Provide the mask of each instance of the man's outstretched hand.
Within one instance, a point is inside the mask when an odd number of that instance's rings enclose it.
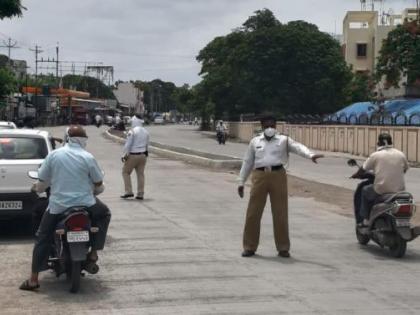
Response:
[[[244,186],[238,186],[238,194],[240,198],[243,198],[244,196]]]
[[[315,163],[317,163],[317,160],[320,158],[324,158],[324,155],[322,154],[316,154],[312,156],[311,160]]]

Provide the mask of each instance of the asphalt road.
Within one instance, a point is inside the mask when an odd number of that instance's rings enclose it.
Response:
[[[225,146],[217,144],[215,137],[211,138],[202,134],[196,127],[187,125],[167,125],[165,126],[152,126],[148,127],[153,141],[174,146],[184,147],[208,153],[236,157],[242,159],[247,149],[247,144],[228,141]],[[327,151],[325,159],[320,159],[318,165],[314,165],[311,161],[292,154],[289,163],[288,172],[292,175],[305,179],[326,184],[329,184],[354,190],[359,181],[348,178],[355,172],[355,169],[349,167],[346,162],[350,155],[328,152]],[[411,192],[416,200],[420,201],[420,168],[411,168],[406,175],[407,190]],[[364,161],[364,157],[355,157]]]
[[[179,162],[151,156],[146,168],[146,192],[144,202],[119,200],[122,187],[120,155],[121,146],[101,137],[98,128],[88,128],[89,138],[88,148],[97,158],[106,175],[106,190],[101,198],[112,210],[113,215],[106,249],[100,256],[100,272],[96,275],[88,275],[82,280],[80,293],[76,295],[68,293],[68,285],[64,278],[57,279],[48,271],[41,277],[41,290],[37,293],[20,291],[16,288],[29,272],[32,240],[12,233],[0,236],[0,263],[2,267],[0,293],[0,314],[239,314],[419,314],[418,286],[420,255],[420,241],[410,243],[405,259],[393,259],[375,245],[361,247],[356,243],[353,231],[353,220],[331,212],[335,206],[301,198],[290,198],[290,217],[292,248],[292,259],[277,258],[274,245],[270,211],[264,214],[260,248],[255,258],[240,258],[242,232],[247,199],[241,200],[236,195],[235,174],[209,171]],[[58,136],[63,131],[55,129]]]

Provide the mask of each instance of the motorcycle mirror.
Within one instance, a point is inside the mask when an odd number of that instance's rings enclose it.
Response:
[[[352,167],[357,166],[357,163],[355,159],[349,159],[347,162],[348,165]]]
[[[39,178],[38,175],[38,171],[29,171],[28,174],[29,177],[33,179],[37,179]]]

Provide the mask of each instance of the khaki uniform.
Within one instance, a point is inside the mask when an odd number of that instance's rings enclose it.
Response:
[[[258,247],[260,234],[261,218],[269,195],[270,199],[273,221],[274,235],[277,251],[289,251],[290,247],[288,220],[288,200],[287,177],[286,171],[283,166],[288,164],[289,151],[295,153],[303,157],[310,158],[314,155],[308,148],[286,136],[281,135],[277,135],[269,141],[262,135],[251,140],[248,150],[245,156],[239,177],[239,185],[243,186],[250,173],[252,184],[247,211],[243,237],[243,246],[244,250],[255,252]]]
[[[145,178],[144,173],[147,158],[145,154],[136,155],[130,154],[124,164],[122,172],[126,194],[133,194],[131,179],[131,174],[134,169],[136,171],[137,179],[137,197],[143,197],[144,195]]]

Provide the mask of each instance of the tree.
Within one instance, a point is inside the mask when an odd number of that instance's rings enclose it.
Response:
[[[204,82],[199,91],[207,95],[210,102],[214,104],[216,118],[227,116],[232,119],[238,117],[240,113],[260,113],[268,110],[278,114],[301,113],[325,113],[332,112],[345,103],[347,97],[348,85],[352,78],[350,70],[341,54],[339,43],[326,33],[320,32],[316,26],[302,21],[297,21],[281,24],[268,9],[255,12],[242,26],[226,36],[217,37],[201,50],[196,59],[202,64],[201,74]]]
[[[21,17],[22,15],[22,10],[27,9],[21,5],[21,1],[19,0],[1,0],[0,3],[0,20],[3,20],[4,18]]]
[[[406,77],[408,86],[416,82],[420,83],[420,23],[417,21],[406,22],[400,25],[390,32],[384,41],[381,49],[376,68],[376,79],[379,81],[385,78],[385,86],[389,87],[393,86],[398,88],[401,81],[402,76]]]
[[[352,79],[348,86],[347,93],[347,98],[346,103],[351,103],[367,101],[374,99],[373,89],[374,91],[374,78],[369,74],[364,72],[360,73],[356,72],[356,73],[352,75]]]
[[[64,89],[65,88],[72,88],[81,91],[89,92],[91,97],[94,97],[106,99],[115,99],[115,95],[113,93],[112,88],[103,83],[102,81],[96,78],[91,77],[87,76],[75,75],[65,75],[62,79]]]
[[[16,91],[16,82],[13,73],[6,68],[0,68],[0,99],[6,97],[12,93]]]

